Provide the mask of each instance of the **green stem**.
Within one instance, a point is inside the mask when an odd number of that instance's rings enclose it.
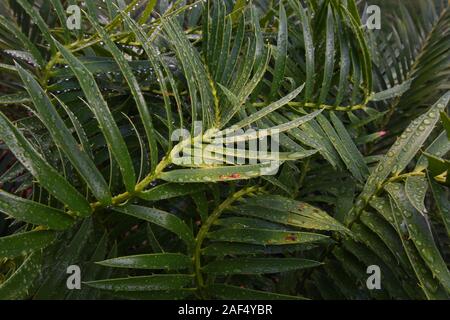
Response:
[[[166,157],[159,163],[154,172],[146,176],[142,181],[137,184],[133,193],[125,192],[116,196],[112,197],[112,206],[118,206],[128,201],[133,198],[139,193],[143,191],[151,182],[157,179],[165,168],[170,165],[171,161],[170,157]],[[103,203],[98,202],[94,202],[96,203],[91,203],[91,207],[94,212],[104,207]]]
[[[160,162],[156,167],[154,171],[149,174],[135,186],[134,192],[125,192],[112,198],[112,205],[118,206],[128,201],[133,198],[151,184],[152,182],[160,177],[166,167],[172,163],[172,159],[171,155],[179,152],[185,147],[190,144],[195,144],[197,140],[201,139],[203,137],[200,135],[191,140],[190,139],[186,139],[177,144],[167,156],[163,158]],[[95,213],[95,211],[104,207],[103,203],[97,202],[94,203],[91,203],[91,207]]]
[[[293,101],[295,102],[290,102],[286,105],[293,107],[300,107],[307,108],[322,109],[336,111],[342,111],[346,112],[364,109],[366,106],[365,104],[361,104],[350,106],[335,106],[323,104],[304,102],[297,102]],[[255,107],[263,107],[267,106],[267,103],[263,102],[260,102],[251,104]]]
[[[399,175],[396,175],[390,178],[383,182],[366,203],[363,208],[362,208],[358,211],[355,212],[355,216],[352,219],[348,224],[348,228],[351,229],[352,225],[359,220],[359,219],[365,208],[372,198],[377,195],[383,190],[385,185],[389,183],[391,183],[403,180],[409,177],[416,176],[425,176],[425,174],[422,170],[418,172],[412,172]]]
[[[302,169],[302,170],[299,182],[299,187],[302,188],[303,186],[304,181],[306,177],[307,173],[309,169],[310,158],[308,158],[303,162]]]
[[[210,229],[216,222],[225,210],[229,208],[232,204],[240,199],[246,195],[257,192],[262,188],[255,186],[245,188],[235,193],[229,197],[222,203],[218,206],[201,227],[197,235],[196,240],[196,245],[194,251],[194,262],[196,278],[197,286],[200,291],[205,287],[203,276],[201,270],[201,253],[202,245]]]

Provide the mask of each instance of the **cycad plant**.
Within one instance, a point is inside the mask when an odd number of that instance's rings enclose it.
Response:
[[[1,94],[0,112],[0,299],[447,299],[450,294],[450,222],[449,179],[450,121],[447,110],[450,95],[450,10],[447,0],[384,1],[326,0],[97,0],[11,0],[0,3]],[[381,28],[370,28],[368,22],[376,4],[380,10]],[[264,154],[260,148],[271,145]]]

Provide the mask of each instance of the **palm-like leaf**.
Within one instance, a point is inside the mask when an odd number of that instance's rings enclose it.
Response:
[[[395,16],[386,16],[382,31],[364,30],[360,16],[366,4],[349,1],[148,1],[143,4],[109,0],[99,6],[89,0],[83,8],[83,32],[67,29],[63,1],[15,1],[0,6],[1,79],[0,153],[0,211],[6,213],[0,219],[0,298],[50,299],[118,298],[137,299],[230,298],[278,299],[331,298],[366,299],[447,299],[450,292],[448,171],[449,123],[446,111],[448,103],[448,3],[432,0],[420,14],[413,5],[402,5]],[[275,139],[274,132],[279,132],[280,151],[261,157],[250,148],[258,138],[251,130],[256,127],[264,138]],[[83,290],[68,291],[65,280],[67,267],[75,263],[83,268]],[[369,265],[379,265],[383,273],[383,290],[365,289],[366,270]],[[192,157],[213,150],[212,162],[178,162],[176,157],[181,151]],[[277,160],[282,167],[274,176],[263,176],[267,162]],[[172,137],[184,127],[192,136],[177,142]],[[238,163],[224,161],[229,155],[245,160]],[[382,11],[393,5],[383,0]],[[232,139],[223,135],[229,132],[237,133]]]

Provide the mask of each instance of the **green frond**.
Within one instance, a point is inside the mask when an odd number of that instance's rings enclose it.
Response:
[[[450,71],[450,5],[443,0],[380,1],[296,0],[245,1],[239,0],[124,0],[88,1],[80,7],[81,30],[69,28],[67,6],[76,1],[10,0],[0,4],[0,299],[290,299],[294,300],[315,299],[450,299],[450,159],[449,81]],[[369,4],[381,7],[381,30],[369,28]],[[70,290],[68,267],[82,269],[81,289]],[[381,270],[381,289],[372,290],[367,281],[374,266]]]

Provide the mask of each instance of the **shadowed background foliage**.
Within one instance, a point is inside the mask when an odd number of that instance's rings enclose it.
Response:
[[[228,0],[159,0],[47,1],[11,0],[0,2],[0,299],[448,299],[450,292],[450,225],[449,178],[450,122],[448,114],[450,63],[450,10],[447,1],[264,0],[260,1]],[[261,175],[267,163],[253,163],[255,156],[249,151],[256,138],[246,132],[238,132],[241,164],[222,162],[233,151],[234,143],[223,149],[209,143],[228,128],[279,129],[279,148],[265,158],[282,162],[277,175]],[[187,145],[193,154],[208,147],[215,151],[210,160],[221,160],[215,164],[195,163],[176,166],[173,156]],[[381,10],[381,30],[370,30],[365,25],[368,5],[378,5]],[[367,267],[375,264],[381,268],[381,290],[367,290]],[[68,290],[66,280],[69,265],[81,267],[81,290]],[[74,3],[81,7],[81,30],[69,30],[67,7]],[[171,137],[180,127],[189,130],[192,138],[175,142]],[[201,121],[204,131],[193,130],[195,121]]]

